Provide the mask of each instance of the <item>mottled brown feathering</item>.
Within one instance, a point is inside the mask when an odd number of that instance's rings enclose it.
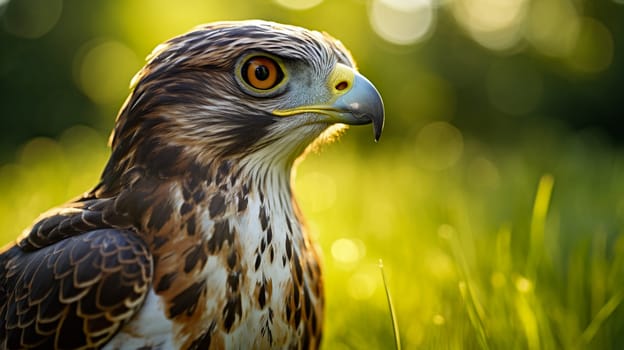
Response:
[[[81,197],[44,214],[13,244],[6,246],[0,257],[0,349],[79,349],[156,348],[209,349],[236,348],[319,348],[321,340],[323,315],[323,289],[320,264],[314,245],[307,235],[290,186],[291,169],[296,158],[333,123],[364,124],[373,121],[377,138],[383,125],[383,106],[374,88],[355,72],[353,61],[344,47],[326,34],[264,21],[249,21],[208,24],[160,45],[148,58],[146,66],[134,77],[131,94],[119,112],[111,141],[112,153],[98,184]],[[255,89],[241,74],[249,57],[259,56],[274,62],[284,76],[273,89]],[[363,109],[372,95],[371,116]],[[255,70],[256,78],[264,79],[263,71]],[[349,104],[353,94],[359,103]],[[343,108],[343,95],[350,97]]]

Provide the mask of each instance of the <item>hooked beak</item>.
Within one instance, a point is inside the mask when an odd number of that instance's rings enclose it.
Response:
[[[329,122],[356,125],[373,124],[373,128],[375,141],[378,141],[383,131],[385,114],[383,102],[379,93],[372,83],[366,78],[353,69],[345,65],[339,63],[329,77],[328,84],[332,92],[332,98],[326,104],[310,105],[297,107],[289,109],[277,110],[273,111],[273,114],[281,117],[290,116],[303,113],[314,113],[321,114],[327,117]]]

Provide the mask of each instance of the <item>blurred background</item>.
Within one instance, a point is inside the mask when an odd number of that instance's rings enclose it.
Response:
[[[352,50],[362,72],[379,88],[386,105],[387,124],[380,143],[374,144],[370,128],[353,128],[338,142],[308,156],[298,169],[296,180],[297,196],[323,252],[326,277],[327,309],[324,349],[394,348],[394,335],[378,261],[382,258],[404,348],[461,349],[536,349],[573,348],[612,349],[624,347],[624,158],[624,126],[621,109],[624,80],[624,0],[289,0],[159,1],[0,0],[0,240],[8,243],[46,209],[70,199],[95,184],[108,156],[107,138],[117,112],[129,91],[129,81],[156,44],[208,21],[259,18],[298,25],[330,33]]]

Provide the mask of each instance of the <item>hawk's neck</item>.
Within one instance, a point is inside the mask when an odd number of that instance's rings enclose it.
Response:
[[[242,348],[265,344],[269,347],[279,345],[297,345],[303,339],[319,339],[322,316],[322,285],[316,252],[303,226],[290,186],[291,167],[265,163],[224,161],[218,164],[190,169],[188,175],[164,181],[147,177],[137,180],[132,192],[121,193],[118,200],[120,208],[143,211],[137,228],[151,248],[155,258],[153,290],[161,299],[166,316],[173,321],[181,344],[188,345],[210,333],[212,339],[220,339],[227,345]]]

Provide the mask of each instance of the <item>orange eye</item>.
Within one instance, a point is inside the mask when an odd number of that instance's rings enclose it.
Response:
[[[242,68],[242,77],[247,84],[254,88],[261,90],[267,90],[273,88],[281,82],[283,78],[283,73],[277,62],[270,58],[262,56],[254,56],[245,63]]]

